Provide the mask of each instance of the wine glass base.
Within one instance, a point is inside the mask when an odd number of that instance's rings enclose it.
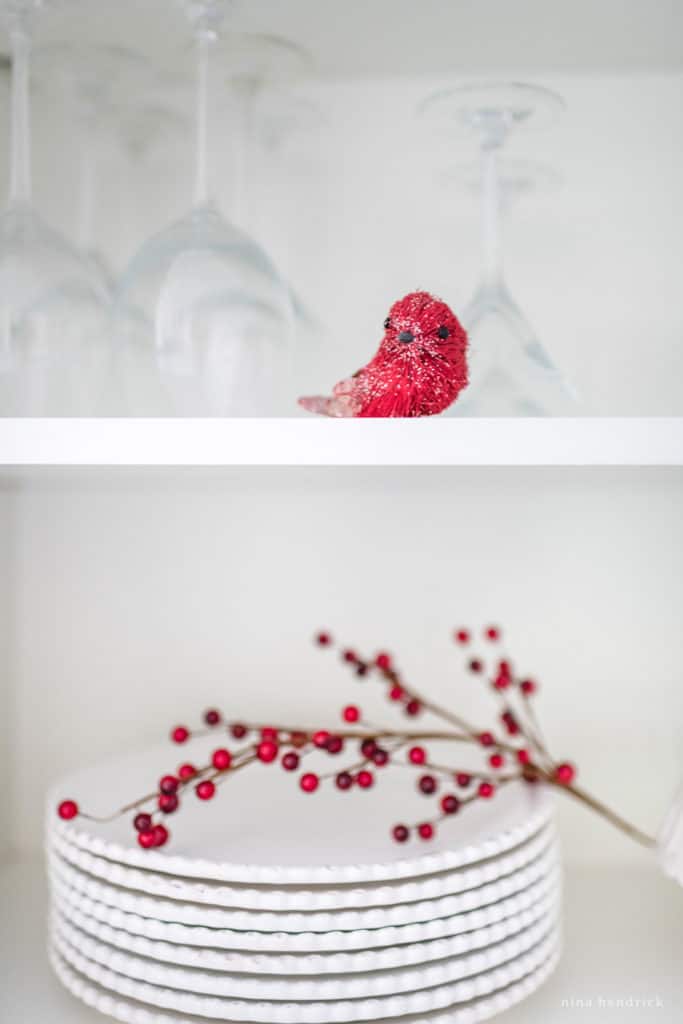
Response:
[[[550,125],[565,108],[564,100],[557,94],[543,87],[520,83],[492,83],[468,84],[436,92],[422,101],[418,108],[418,114],[434,122],[447,125],[450,130],[462,131],[484,136],[495,133],[504,137],[510,130],[523,131],[542,129]]]

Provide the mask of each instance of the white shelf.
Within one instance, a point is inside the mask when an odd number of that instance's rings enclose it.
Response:
[[[192,420],[166,419],[8,419],[0,421],[0,465],[338,465],[459,465],[463,466],[606,465],[683,465],[683,418],[478,419],[336,420],[295,418],[291,419]]]
[[[566,1021],[608,1023],[627,1020],[645,1024],[675,1024],[683,1019],[683,976],[679,967],[683,948],[683,891],[654,870],[601,868],[572,869],[567,877],[564,951],[560,965],[548,982],[527,1001],[497,1018],[506,1024],[545,1024]],[[96,1024],[104,1018],[71,997],[51,974],[45,951],[46,890],[40,863],[6,866],[0,875],[0,936],[3,1021],[49,1022],[53,1024]],[[598,1005],[600,1000],[627,1000],[623,1008]],[[651,1007],[635,1004],[635,1000],[651,1001]]]

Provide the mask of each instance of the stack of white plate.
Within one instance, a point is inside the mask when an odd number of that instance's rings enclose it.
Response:
[[[111,762],[64,781],[49,798],[47,840],[51,901],[50,955],[58,976],[76,997],[117,1019],[138,1024],[207,1020],[285,1024],[399,1020],[404,1023],[481,1021],[518,1002],[539,986],[552,970],[559,954],[560,870],[551,801],[541,787],[510,783],[491,800],[476,800],[439,825],[436,840],[397,845],[390,838],[391,825],[432,817],[434,803],[414,791],[414,781],[406,770],[379,769],[374,789],[341,793],[332,784],[306,796],[280,767],[256,765],[227,779],[212,802],[202,803],[189,791],[179,812],[167,819],[173,837],[165,848],[145,852],[137,846],[130,815],[103,826],[79,818],[62,823],[53,809],[60,798],[73,797],[92,814],[104,814],[145,792],[168,768],[168,750]]]

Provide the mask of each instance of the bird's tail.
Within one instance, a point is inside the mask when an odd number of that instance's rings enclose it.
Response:
[[[298,404],[307,411],[315,414],[328,416],[331,415],[330,406],[332,398],[324,396],[308,396],[298,398]]]

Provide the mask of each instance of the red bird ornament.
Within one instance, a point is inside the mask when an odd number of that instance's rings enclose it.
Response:
[[[384,335],[377,352],[370,362],[352,376],[337,383],[331,396],[301,397],[298,403],[308,411],[333,417],[412,417],[434,415],[442,412],[451,405],[468,382],[467,361],[467,334],[447,304],[426,292],[419,291],[411,293],[394,303],[384,324]]]

